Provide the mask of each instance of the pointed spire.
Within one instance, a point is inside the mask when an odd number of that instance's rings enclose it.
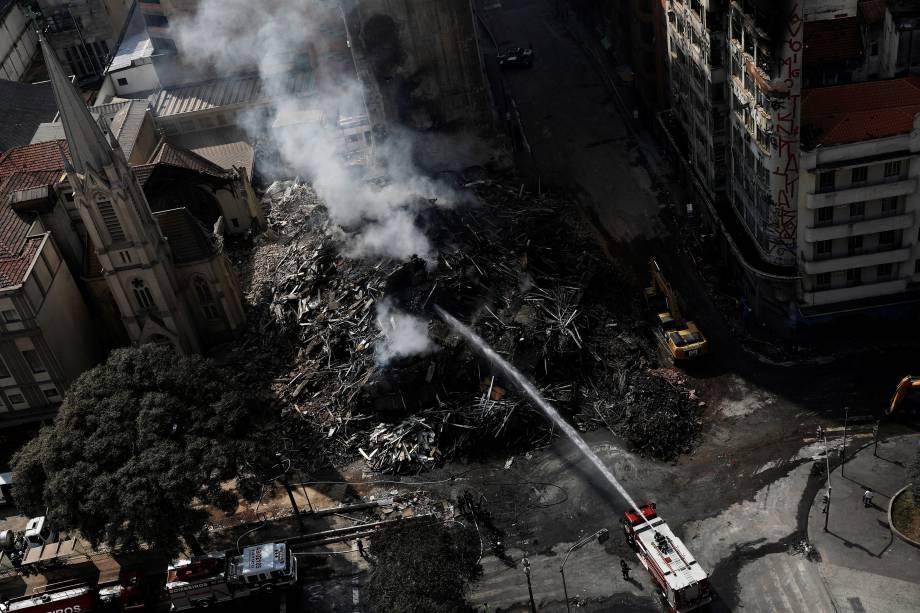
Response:
[[[90,113],[80,94],[67,77],[54,51],[44,37],[40,37],[40,42],[55,97],[71,155],[72,162],[78,172],[83,172],[88,165],[100,172],[103,166],[111,162],[112,149]]]

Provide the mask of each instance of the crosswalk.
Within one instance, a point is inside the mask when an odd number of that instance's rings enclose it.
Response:
[[[739,573],[739,583],[741,587],[741,600],[744,604],[744,610],[764,613],[797,611],[815,613],[833,613],[836,609],[822,578],[817,564],[810,562],[799,556],[782,553],[775,553],[755,560],[744,566]]]

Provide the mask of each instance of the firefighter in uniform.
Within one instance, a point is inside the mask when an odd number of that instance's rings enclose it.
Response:
[[[623,577],[624,580],[628,581],[629,579],[630,568],[625,561],[621,559],[620,565]]]

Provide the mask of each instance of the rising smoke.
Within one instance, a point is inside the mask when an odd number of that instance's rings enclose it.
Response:
[[[427,323],[420,319],[402,312],[395,308],[390,300],[385,299],[377,303],[376,324],[384,335],[384,339],[376,344],[376,359],[379,364],[384,365],[395,359],[408,356],[425,354],[433,350],[434,346],[427,333]]]
[[[345,48],[346,63],[337,45],[344,45],[345,32],[339,3],[333,0],[201,0],[196,13],[173,25],[183,57],[204,64],[221,76],[257,71],[274,105],[267,113],[253,112],[237,119],[252,138],[273,143],[288,174],[307,177],[327,208],[331,220],[343,228],[348,236],[346,254],[354,258],[381,256],[406,260],[414,254],[433,264],[436,251],[415,221],[422,210],[431,206],[451,207],[465,198],[442,182],[425,175],[413,162],[414,136],[406,130],[393,131],[384,141],[375,143],[372,175],[387,176],[383,185],[366,181],[369,175],[347,164],[342,154],[344,138],[336,123],[340,114],[365,114],[364,94]],[[398,357],[427,352],[432,348],[425,321],[398,311],[389,301],[383,300],[377,307],[377,324],[386,337],[377,347],[378,358],[382,363]],[[307,97],[289,95],[287,72],[302,62],[309,49],[313,58],[338,58],[339,64],[311,66],[316,83],[315,92]]]
[[[375,143],[371,175],[386,176],[386,186],[367,182],[368,173],[348,164],[343,157],[344,136],[337,126],[338,115],[366,114],[363,91],[348,56],[334,46],[344,44],[345,31],[338,2],[327,0],[268,0],[255,4],[249,0],[202,0],[196,13],[174,25],[182,56],[207,64],[221,76],[256,70],[275,105],[267,112],[251,112],[239,120],[250,136],[274,144],[289,175],[307,177],[327,207],[332,220],[352,236],[347,253],[353,257],[384,256],[402,259],[415,255],[433,263],[436,251],[415,221],[420,211],[431,206],[450,207],[466,198],[442,182],[423,174],[413,161],[414,137],[405,130],[395,131],[382,141]],[[311,66],[316,85],[314,93],[306,97],[290,95],[288,71],[303,61],[309,49],[320,65],[326,57],[330,65]]]

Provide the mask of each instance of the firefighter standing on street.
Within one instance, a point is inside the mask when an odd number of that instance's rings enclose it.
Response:
[[[868,508],[868,507],[872,506],[872,502],[873,492],[867,489],[863,495],[863,501],[864,507]]]
[[[621,560],[620,564],[623,577],[624,580],[629,581],[629,577],[630,569],[625,560]]]

